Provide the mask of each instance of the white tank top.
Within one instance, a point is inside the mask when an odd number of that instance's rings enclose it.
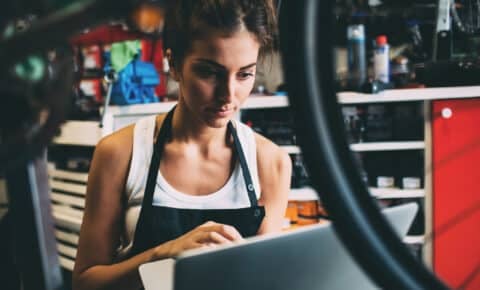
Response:
[[[117,261],[125,258],[132,247],[135,230],[146,186],[147,177],[153,150],[156,116],[150,116],[141,119],[135,124],[133,138],[133,146],[131,162],[125,188],[126,202],[125,223],[117,254]],[[240,164],[237,162],[232,174],[224,186],[217,191],[207,195],[195,196],[180,192],[171,186],[159,171],[153,198],[153,205],[177,208],[202,209],[221,209],[250,207],[250,203]],[[252,129],[240,122],[233,120],[251,174],[257,197],[260,198],[260,189],[257,166],[255,137]]]

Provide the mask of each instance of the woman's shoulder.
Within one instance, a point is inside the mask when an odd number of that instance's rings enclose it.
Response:
[[[291,160],[287,152],[267,138],[257,133],[254,133],[256,143],[257,157],[258,167],[260,171],[276,173],[280,175],[286,174],[290,174],[291,170]]]
[[[162,120],[163,118],[156,116],[151,116],[140,119],[134,124],[129,125],[110,134],[102,138],[96,146],[96,150],[104,154],[107,154],[113,157],[120,157],[124,155],[130,156],[132,151],[134,141],[134,137],[136,128],[140,128],[140,129],[149,127],[153,130],[158,122]]]
[[[107,159],[112,164],[115,160],[120,161],[125,158],[129,158],[131,154],[133,145],[133,139],[134,129],[135,125],[129,125],[102,138],[97,144],[95,148],[95,154],[97,158],[103,159]]]

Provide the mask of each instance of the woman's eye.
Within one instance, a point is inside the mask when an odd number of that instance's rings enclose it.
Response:
[[[196,75],[201,78],[210,78],[218,76],[219,72],[216,70],[206,67],[194,67],[193,70]]]
[[[239,72],[237,75],[237,77],[241,80],[245,80],[250,78],[254,76],[254,73],[248,72]]]
[[[217,72],[213,70],[203,69],[205,70],[199,70],[196,72],[199,77],[204,78],[208,78],[213,77],[217,75]]]

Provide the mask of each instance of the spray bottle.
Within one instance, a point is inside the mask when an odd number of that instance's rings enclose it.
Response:
[[[376,45],[374,53],[374,76],[375,80],[378,80],[384,83],[389,83],[389,46],[387,42],[387,38],[385,35],[381,35],[376,38]]]

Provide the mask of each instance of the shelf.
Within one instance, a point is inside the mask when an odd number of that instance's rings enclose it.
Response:
[[[53,144],[61,145],[95,146],[103,136],[113,131],[115,127],[110,128],[106,123],[103,129],[99,127],[99,121],[68,121],[61,126],[61,134],[54,139]],[[140,117],[150,115],[165,113],[171,110],[177,102],[173,101],[171,102],[161,102],[146,104],[141,104],[122,106],[109,106],[105,115],[112,119],[120,117],[128,119],[127,122],[133,121]],[[288,106],[288,98],[285,96],[260,96],[252,95],[247,100],[241,109],[279,108]],[[295,152],[297,149],[289,148]]]
[[[108,107],[107,112],[113,116],[126,115],[147,115],[165,113],[171,110],[177,102],[174,101],[170,102],[161,102],[145,104],[139,104],[122,106],[112,105]]]
[[[71,258],[63,257],[64,256],[59,256],[59,262],[62,267],[67,270],[72,271],[73,271],[74,267],[74,263],[76,263]]]
[[[82,219],[63,214],[64,213],[59,213],[55,211],[51,211],[56,225],[79,233],[82,222]]]
[[[88,173],[78,172],[56,169],[52,166],[50,166],[48,170],[48,172],[51,178],[56,179],[62,179],[75,181],[85,183],[87,183],[88,177]]]
[[[370,142],[350,144],[350,149],[355,152],[374,151],[387,151],[410,150],[423,150],[425,147],[425,141],[406,141],[404,142]]]
[[[403,239],[404,243],[409,244],[423,244],[425,241],[424,235],[418,235],[414,236],[407,236]]]
[[[53,211],[60,214],[74,218],[80,219],[81,220],[83,219],[84,211],[67,205],[53,204],[51,206]]]
[[[279,146],[289,154],[297,154],[301,153],[301,150],[299,146],[291,145],[281,145],[283,146]]]
[[[61,134],[53,139],[53,143],[59,145],[66,145],[89,146],[95,146],[102,137],[102,131],[99,127],[99,122],[95,121],[68,121],[61,126]]]
[[[75,233],[68,232],[56,229],[55,231],[55,235],[56,239],[62,241],[62,242],[66,242],[73,245],[78,245],[79,237],[79,235]]]
[[[77,253],[77,249],[73,247],[66,245],[65,245],[61,243],[57,243],[57,249],[59,253],[65,256],[70,258],[75,259]]]
[[[251,109],[272,108],[276,108],[287,107],[289,106],[288,97],[286,96],[260,96],[252,95],[247,99],[245,103],[242,107],[242,109]]]
[[[369,94],[354,92],[337,92],[337,101],[341,104],[379,103],[392,102],[420,101],[427,100],[456,99],[480,97],[480,86],[459,86],[457,87],[427,88],[405,89],[400,89],[386,90],[376,94]]]
[[[122,115],[144,115],[164,113],[170,111],[177,102],[175,100],[170,102],[162,102],[146,104],[140,104],[124,106],[109,106],[107,112],[115,116]],[[248,98],[241,108],[242,110],[247,109],[274,108],[286,107],[289,105],[287,96],[259,96],[253,95]]]
[[[73,196],[68,194],[62,193],[57,193],[52,191],[50,197],[51,200],[57,203],[61,204],[65,204],[74,207],[84,208],[85,206],[85,198],[81,197]]]
[[[416,189],[408,190],[393,188],[368,188],[372,196],[378,199],[398,199],[417,198],[421,198],[425,197],[425,193],[424,189]],[[289,200],[300,200],[298,201],[307,200],[320,200],[314,189],[310,188],[302,188],[300,189],[292,189],[289,196]]]
[[[314,189],[310,187],[304,187],[302,188],[297,188],[291,189],[289,196],[289,200],[292,201],[304,201],[319,200],[319,197]]]
[[[425,197],[425,190],[423,189],[410,189],[388,188],[378,188],[370,187],[369,190],[372,196],[373,196],[379,199],[390,199],[413,198],[421,198]]]
[[[50,182],[50,186],[53,191],[58,191],[72,193],[78,195],[85,196],[86,194],[86,185],[82,184],[75,184],[75,183],[59,181],[51,179]]]

